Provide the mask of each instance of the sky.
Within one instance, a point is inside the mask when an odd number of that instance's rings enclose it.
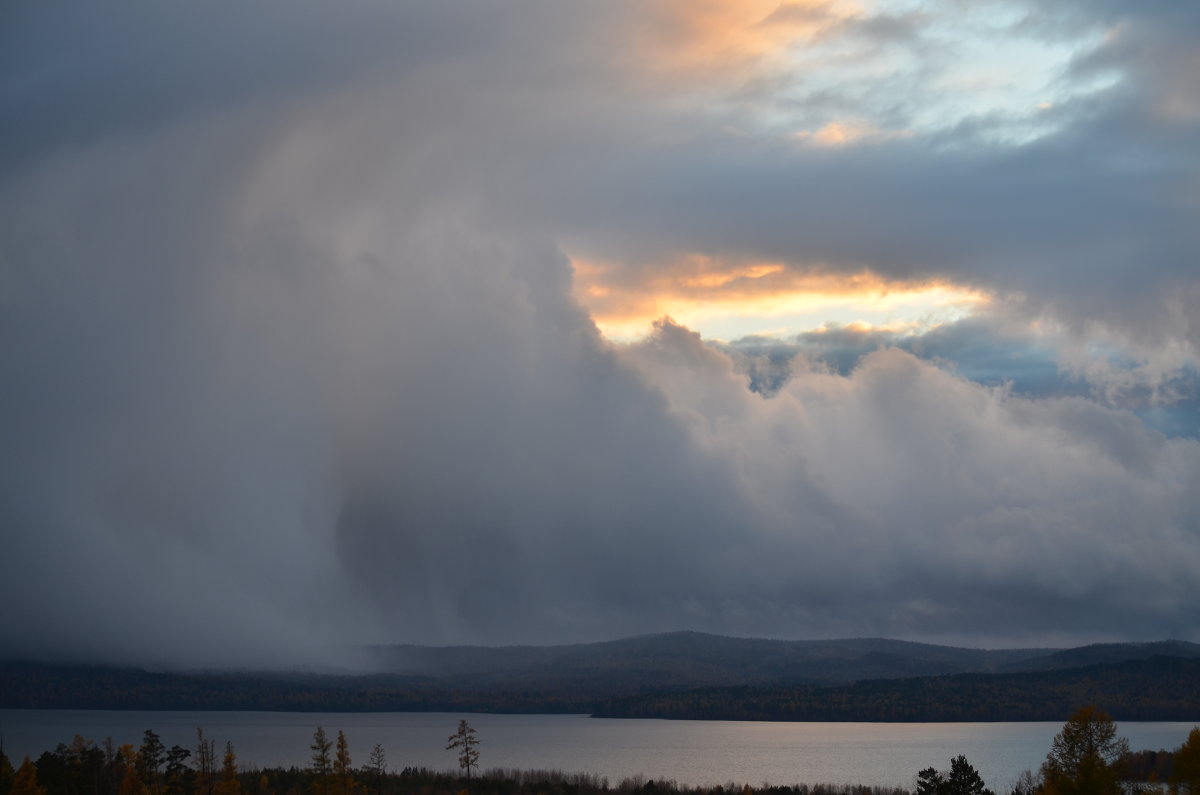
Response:
[[[1200,7],[1192,0],[623,0],[151,2],[10,4],[0,11],[0,646],[0,656],[192,667],[328,665],[359,643],[565,643],[683,629],[775,638],[889,637],[971,646],[1059,645],[1200,635],[1200,31]]]

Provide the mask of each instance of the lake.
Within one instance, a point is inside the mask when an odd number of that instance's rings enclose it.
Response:
[[[0,710],[0,728],[6,753],[18,763],[24,754],[34,757],[79,734],[98,743],[110,735],[116,743],[140,744],[144,729],[153,729],[166,745],[178,744],[194,749],[197,726],[220,747],[232,740],[241,766],[306,766],[313,729],[322,725],[333,740],[339,728],[345,732],[355,764],[363,764],[375,742],[384,746],[390,771],[413,765],[446,770],[456,765],[453,753],[443,749],[461,717],[477,729],[483,768],[559,769],[606,776],[611,784],[638,775],[690,785],[832,783],[911,787],[916,771],[932,765],[944,770],[953,756],[964,753],[994,790],[1006,793],[1021,771],[1039,767],[1062,723],[805,723],[594,719],[580,715],[495,715],[448,713],[320,713],[49,710]],[[1177,722],[1126,722],[1117,725],[1134,749],[1173,749],[1181,745],[1194,724]]]

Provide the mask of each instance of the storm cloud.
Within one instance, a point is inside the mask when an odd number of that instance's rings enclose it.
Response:
[[[6,11],[0,30],[0,467],[2,654],[180,666],[304,664],[342,660],[331,651],[362,643],[563,642],[686,628],[791,638],[876,635],[983,645],[1198,636],[1192,613],[1200,594],[1200,432],[1195,418],[1200,301],[1196,215],[1200,175],[1200,93],[1191,80],[1200,21],[1192,4],[1063,4],[1055,14],[979,3],[981,40],[1051,48],[1056,103],[1038,112],[1011,111],[1006,88],[987,107],[931,101],[963,56],[949,2],[844,9],[840,3],[394,3],[390,2],[92,6],[55,2]],[[607,290],[658,290],[683,256],[734,268],[770,262],[770,276],[958,284],[989,297],[970,317],[912,332],[831,325],[777,338],[719,342],[664,317],[630,344],[604,338],[580,289],[581,262],[603,261]],[[882,78],[865,52],[893,64]],[[1152,412],[1175,411],[1167,434]]]

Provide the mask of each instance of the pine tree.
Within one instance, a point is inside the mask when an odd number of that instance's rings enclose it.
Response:
[[[187,789],[187,781],[188,769],[185,762],[191,755],[190,751],[178,745],[173,745],[166,753],[164,792],[168,795],[179,795]]]
[[[157,734],[147,728],[144,733],[143,743],[139,749],[138,757],[142,779],[149,791],[157,795],[162,792],[159,769],[163,764],[165,752],[165,748]]]
[[[960,755],[951,760],[951,770],[946,782],[946,795],[995,795],[992,791],[987,789],[979,773],[968,761],[965,755]]]
[[[916,789],[916,795],[940,795],[945,782],[941,774],[933,766],[919,771],[917,776]]]
[[[940,772],[932,767],[921,770],[918,774],[916,784],[916,795],[995,795],[992,791],[987,789],[977,770],[972,766],[963,754],[951,759],[951,767],[948,773]]]
[[[13,785],[15,777],[15,771],[9,759],[4,752],[2,742],[0,742],[0,795],[8,795]]]

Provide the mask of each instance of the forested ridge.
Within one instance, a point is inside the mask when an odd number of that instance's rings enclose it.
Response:
[[[90,666],[7,663],[0,665],[3,687],[0,691],[0,708],[183,710],[251,710],[333,712],[413,711],[529,712],[569,714],[587,712],[597,703],[595,694],[572,697],[560,691],[549,692],[535,688],[479,690],[449,687],[439,682],[387,675],[349,676],[302,674],[189,673],[185,674]]]
[[[950,722],[955,721],[1052,721],[1084,704],[1097,704],[1119,720],[1193,720],[1200,716],[1200,660],[1154,656],[1153,659],[1048,671],[1004,674],[975,674],[865,681],[838,687],[744,687],[698,689],[685,692],[634,696],[601,703],[593,713],[598,717],[638,717],[729,720]]]
[[[977,674],[870,680],[839,686],[793,685],[720,687],[616,693],[581,679],[574,685],[472,687],[426,678],[390,675],[344,676],[301,674],[177,674],[124,669],[15,663],[0,664],[0,708],[43,708],[321,711],[432,711],[590,713],[600,717],[642,717],[696,719],[840,721],[986,721],[1055,720],[1083,704],[1097,704],[1120,720],[1194,720],[1200,717],[1200,660],[1170,657],[1066,669],[998,674]]]

